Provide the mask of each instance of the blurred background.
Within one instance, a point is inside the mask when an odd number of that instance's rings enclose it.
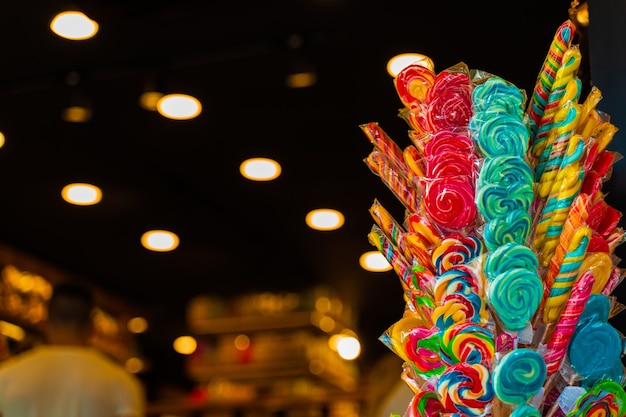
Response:
[[[85,281],[97,289],[102,309],[99,314],[100,346],[119,359],[146,384],[153,415],[231,415],[242,413],[305,415],[366,415],[368,402],[385,396],[399,378],[402,362],[388,358],[390,351],[377,338],[403,314],[404,302],[399,280],[393,271],[369,272],[359,262],[361,255],[375,249],[366,239],[373,222],[368,210],[376,198],[399,220],[404,208],[363,162],[373,147],[358,126],[375,121],[402,147],[409,144],[407,124],[397,116],[401,106],[386,62],[397,54],[415,52],[429,56],[437,72],[459,63],[497,75],[531,93],[557,27],[569,17],[571,1],[525,1],[505,9],[500,1],[395,2],[344,0],[242,1],[74,0],[5,2],[0,8],[0,199],[0,317],[9,355],[38,343],[49,285],[64,280]],[[626,6],[617,1],[583,3],[590,20],[576,31],[583,57],[579,74],[586,92],[595,84],[604,94],[598,108],[611,115],[613,124],[626,127],[624,19]],[[83,12],[98,29],[93,37],[62,37],[50,26],[57,13],[70,10]],[[254,180],[243,175],[242,162],[263,157],[280,164],[277,178]],[[615,164],[606,199],[619,210],[624,209],[624,162]],[[67,202],[64,186],[75,183],[96,185],[97,204]],[[165,115],[163,98],[175,93],[193,97],[189,114]],[[309,213],[325,208],[342,221],[340,227],[317,230],[307,223]],[[151,240],[178,245],[173,249],[144,247],[150,230],[174,233]],[[360,354],[354,359],[341,358],[339,348],[345,340],[359,342]],[[624,154],[623,132],[619,131],[609,148]],[[615,324],[621,331],[626,324],[617,317]]]

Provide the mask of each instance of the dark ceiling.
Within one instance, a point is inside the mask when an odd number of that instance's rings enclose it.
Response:
[[[375,197],[398,218],[403,217],[400,204],[363,162],[372,147],[358,125],[377,120],[398,144],[408,146],[407,126],[396,114],[401,105],[385,68],[387,59],[400,52],[420,52],[432,57],[438,72],[458,62],[499,75],[531,92],[556,28],[568,17],[569,1],[527,1],[506,7],[501,1],[419,1],[405,2],[348,0],[236,1],[87,0],[75,3],[100,24],[100,33],[90,41],[78,42],[59,39],[47,29],[53,15],[67,6],[63,1],[4,1],[0,9],[0,128],[7,140],[0,152],[0,240],[96,284],[149,310],[154,318],[151,343],[168,347],[172,337],[184,332],[184,311],[187,301],[196,294],[228,296],[258,291],[298,291],[322,283],[333,285],[357,313],[366,365],[387,349],[376,338],[403,313],[401,288],[394,273],[367,273],[357,265],[360,253],[373,249],[366,238],[373,222],[368,211]],[[163,92],[187,92],[201,99],[204,107],[201,116],[191,121],[172,121],[140,108],[137,101],[147,79],[157,74]],[[68,75],[76,75],[93,106],[93,119],[83,125],[63,122],[59,115],[69,96]],[[271,183],[254,183],[239,176],[239,163],[252,156],[272,157],[282,163],[283,175]],[[68,182],[89,182],[99,185],[105,194],[101,204],[91,207],[74,207],[61,201],[60,190]],[[315,232],[304,224],[305,213],[317,207],[332,207],[346,214],[345,226],[337,232]],[[138,239],[144,231],[155,228],[174,230],[181,238],[180,248],[170,253],[152,253],[142,248]],[[317,85],[296,91],[285,86],[284,76],[295,59],[306,59],[318,70]]]

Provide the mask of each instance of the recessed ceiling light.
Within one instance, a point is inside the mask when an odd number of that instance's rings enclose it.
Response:
[[[257,181],[270,181],[281,175],[281,167],[279,163],[269,158],[262,158],[250,158],[241,163],[240,168],[240,173],[246,178]]]
[[[97,204],[101,201],[102,193],[99,187],[86,183],[74,183],[64,186],[61,192],[62,198],[67,202],[76,205],[80,205],[84,206]]]
[[[315,84],[317,80],[317,75],[313,72],[300,72],[296,73],[290,74],[286,76],[286,83],[288,87],[296,89],[297,88],[304,88],[309,87]]]
[[[1,131],[0,133],[0,148],[4,146],[5,142],[5,136]]]
[[[344,222],[344,215],[339,211],[332,209],[317,209],[309,212],[305,218],[306,224],[313,229],[325,231],[335,230],[343,226]]]
[[[59,36],[71,40],[84,40],[93,37],[97,32],[99,27],[97,22],[91,19],[83,13],[78,11],[66,11],[58,14],[53,18],[50,24],[50,27],[53,32]]]
[[[158,252],[164,252],[171,251],[177,248],[179,244],[179,239],[177,235],[172,232],[164,230],[153,230],[146,232],[142,235],[141,240],[142,245],[147,249]]]
[[[163,116],[171,119],[180,120],[188,120],[196,117],[201,113],[202,109],[200,101],[194,97],[186,94],[168,94],[161,97],[157,102],[157,111]]]
[[[414,64],[418,64],[428,68],[434,72],[434,64],[432,60],[428,57],[422,54],[412,53],[405,53],[394,56],[390,59],[387,64],[387,71],[392,77],[396,77],[398,73],[409,65]]]
[[[384,272],[388,271],[392,269],[392,267],[382,254],[378,251],[369,251],[362,254],[359,260],[359,263],[362,268],[368,271],[375,272]]]

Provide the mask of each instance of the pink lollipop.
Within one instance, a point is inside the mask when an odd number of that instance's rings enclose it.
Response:
[[[475,202],[475,191],[473,187],[473,182],[469,182],[465,180],[452,177],[446,177],[444,178],[437,178],[425,181],[423,199],[424,207],[426,212],[434,223],[445,229],[461,230],[473,224],[476,218],[477,210]]]
[[[494,392],[491,381],[489,369],[483,365],[479,364],[475,364],[459,363],[448,368],[440,377],[437,383],[437,390],[446,411],[460,413],[464,416],[479,416],[483,414],[486,408],[491,402],[494,396]]]
[[[437,132],[442,130],[457,131],[467,129],[472,113],[471,86],[470,80],[468,75],[462,72],[442,71],[437,77],[434,84],[428,92],[426,100],[427,101],[426,118],[427,126],[431,132]]]
[[[411,401],[408,408],[408,417],[440,417],[445,410],[436,393],[431,391],[421,391],[416,394]]]

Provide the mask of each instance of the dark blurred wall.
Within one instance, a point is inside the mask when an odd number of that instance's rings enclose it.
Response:
[[[626,0],[593,0],[588,2],[590,23],[588,30],[590,72],[592,83],[601,90],[603,98],[598,105],[598,109],[610,115],[612,123],[620,129],[614,137],[608,149],[619,152],[624,158],[626,155]],[[626,157],[614,164],[613,176],[603,189],[609,192],[605,200],[626,215]],[[626,313],[622,312],[613,319],[613,323],[622,333],[626,332]],[[615,295],[622,304],[626,304],[626,283],[622,283],[616,290]],[[617,248],[616,253],[622,260],[620,266],[626,269],[626,243]],[[620,224],[623,228],[626,223],[624,216]]]

